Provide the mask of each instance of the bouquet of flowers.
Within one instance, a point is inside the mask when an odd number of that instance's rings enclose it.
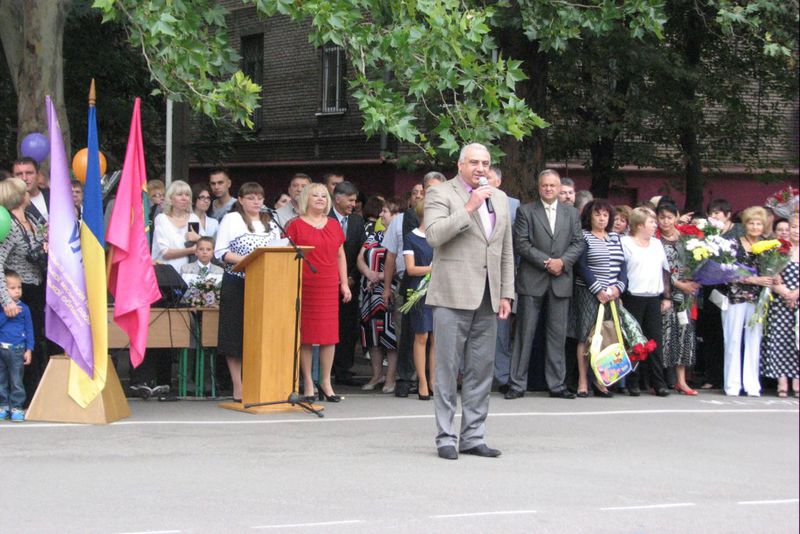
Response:
[[[750,268],[741,264],[736,261],[736,244],[721,236],[722,224],[712,219],[697,219],[694,225],[679,226],[678,229],[681,234],[686,254],[684,261],[687,271],[687,276],[701,285],[717,285],[731,283],[743,277],[750,276],[755,273]]]
[[[426,295],[430,280],[430,273],[427,273],[422,279],[416,290],[409,289],[405,303],[399,308],[400,312],[406,314]]]
[[[760,241],[752,245],[752,253],[756,256],[756,260],[758,267],[759,275],[773,277],[777,275],[789,264],[791,248],[791,243],[787,241],[778,239]],[[748,322],[748,326],[751,327],[766,320],[770,303],[773,299],[771,288],[765,286],[761,291],[757,300],[755,313],[753,314]]]
[[[218,307],[219,303],[221,286],[214,277],[200,277],[192,282],[187,289],[182,298],[182,302],[193,307]]]
[[[765,206],[772,209],[776,216],[788,219],[793,212],[797,210],[800,202],[800,190],[789,186],[788,187],[775,193],[766,199]]]
[[[621,330],[623,335],[624,343],[628,353],[629,359],[633,362],[646,360],[649,353],[653,352],[657,346],[656,342],[652,339],[648,340],[644,335],[638,322],[622,305],[617,306]]]

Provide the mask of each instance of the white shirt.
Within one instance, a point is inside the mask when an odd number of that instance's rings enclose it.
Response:
[[[211,237],[215,237],[219,227],[219,221],[212,217],[207,214],[205,218],[205,228],[201,225],[199,234],[202,236]]]
[[[179,249],[186,248],[186,235],[189,231],[188,222],[195,222],[200,223],[198,217],[193,213],[190,214],[187,222],[182,228],[176,228],[164,212],[155,217],[154,224],[153,242],[151,251],[152,259],[161,263],[172,265],[179,272],[182,265],[188,264],[188,256],[184,256],[168,260],[163,257],[165,252],[169,249]]]
[[[387,251],[396,255],[395,272],[396,275],[402,275],[405,271],[405,264],[403,252],[403,237],[402,233],[404,214],[405,213],[401,212],[394,216],[384,234],[384,238],[381,244]]]
[[[557,210],[557,199],[552,204],[548,204],[542,200],[542,204],[543,206],[550,225],[551,233],[554,233],[555,229],[556,218]]]
[[[640,247],[631,236],[623,236],[621,242],[626,262],[628,281],[628,292],[636,296],[658,296],[664,292],[663,277],[662,271],[670,269],[664,248],[660,240],[651,237],[649,247]]]
[[[46,202],[44,196],[40,190],[39,194],[34,197],[30,197],[31,204],[33,204],[42,215],[45,221],[49,221],[49,215]]]

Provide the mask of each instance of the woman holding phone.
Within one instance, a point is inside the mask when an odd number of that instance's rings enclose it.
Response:
[[[196,241],[202,236],[191,227],[190,223],[199,223],[199,219],[192,211],[192,194],[190,186],[186,182],[178,180],[172,183],[167,190],[163,204],[163,212],[155,216],[152,249],[152,259],[156,262],[172,265],[178,273],[181,267],[189,262],[189,256],[194,254]]]
[[[194,213],[198,219],[199,223],[190,223],[190,227],[196,226],[195,232],[202,236],[215,238],[219,227],[219,221],[208,214],[212,201],[211,191],[206,183],[198,183],[193,186],[192,190],[194,202]]]

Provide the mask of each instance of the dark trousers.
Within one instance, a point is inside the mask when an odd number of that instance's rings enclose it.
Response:
[[[44,328],[45,288],[44,284],[39,285],[26,284],[22,283],[22,300],[30,309],[34,333],[35,342],[30,365],[25,366],[23,379],[26,395],[25,407],[29,404],[37,388],[48,362]]]
[[[165,348],[160,349],[147,349],[142,363],[135,369],[131,369],[130,376],[130,385],[143,384],[151,386],[162,385],[172,386],[172,375],[173,349]]]
[[[698,312],[698,319],[696,325],[696,330],[698,335],[697,354],[697,363],[695,367],[698,381],[702,378],[703,382],[712,384],[717,387],[721,387],[723,382],[724,340],[722,327],[721,310],[708,299],[714,287],[703,287],[702,296],[702,306]]]
[[[411,330],[411,314],[399,312],[398,308],[405,302],[405,296],[409,288],[405,278],[400,282],[398,293],[395,297],[398,304],[394,316],[395,321],[400,321],[400,327],[397,331],[398,335],[398,359],[397,368],[398,380],[406,382],[411,382],[416,370],[413,361],[413,346],[414,334]]]
[[[354,364],[355,350],[356,343],[358,343],[360,335],[359,322],[359,305],[357,296],[348,303],[344,303],[340,302],[339,309],[339,343],[335,346],[335,351],[333,367],[333,372],[337,380],[348,380],[350,371]]]
[[[641,326],[645,338],[655,340],[657,348],[649,354],[647,360],[640,362],[636,370],[626,375],[626,386],[630,389],[637,389],[643,387],[643,375],[647,375],[649,379],[649,385],[657,390],[663,388],[667,388],[665,377],[662,352],[662,331],[661,296],[647,297],[640,297],[625,293],[623,300],[625,308],[631,313]]]

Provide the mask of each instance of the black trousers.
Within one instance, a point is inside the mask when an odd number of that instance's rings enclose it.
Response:
[[[143,384],[151,386],[162,385],[172,386],[172,372],[173,358],[175,351],[169,348],[160,348],[158,349],[146,349],[142,363],[135,369],[131,368],[130,377],[130,385]]]
[[[626,387],[635,389],[644,387],[643,382],[644,374],[649,377],[650,386],[657,390],[663,388],[667,388],[662,352],[663,337],[662,333],[661,296],[645,297],[636,296],[626,293],[623,298],[624,307],[637,319],[642,328],[644,336],[648,339],[653,339],[657,345],[656,350],[649,354],[647,360],[640,362],[636,370],[631,372],[625,377]]]
[[[337,380],[348,380],[350,371],[354,364],[355,350],[356,345],[359,341],[360,336],[359,317],[360,314],[357,293],[357,289],[355,290],[356,296],[348,303],[344,303],[340,302],[339,309],[339,343],[336,345],[333,366],[333,372]]]
[[[695,369],[699,380],[701,374],[704,381],[720,388],[723,384],[724,340],[722,327],[721,312],[719,308],[709,300],[711,292],[716,288],[712,287],[703,287],[702,296],[702,306],[699,310],[696,328],[698,336],[697,353],[697,362]]]
[[[45,347],[46,341],[44,328],[45,322],[45,301],[46,291],[44,283],[40,285],[22,283],[22,301],[27,305],[31,313],[35,341],[30,364],[24,367],[23,382],[26,394],[25,408],[29,405],[37,388],[48,362],[48,353]]]

